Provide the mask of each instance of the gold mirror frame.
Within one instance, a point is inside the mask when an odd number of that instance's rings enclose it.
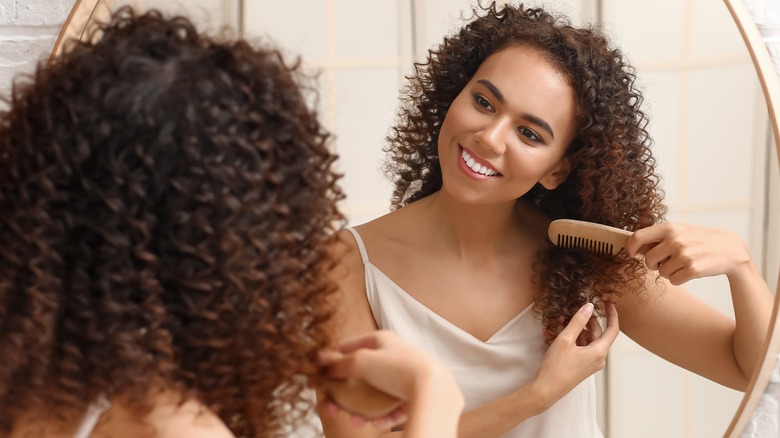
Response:
[[[62,53],[64,43],[69,40],[74,38],[80,40],[84,38],[89,22],[97,20],[101,20],[107,17],[113,6],[113,0],[76,0],[70,13],[64,23],[56,40],[49,58],[50,61]],[[105,7],[101,9],[98,8],[101,4]]]
[[[780,79],[775,71],[769,52],[764,44],[759,31],[748,10],[741,0],[724,0],[746,44],[757,73],[766,101],[780,164],[780,89]],[[724,435],[727,438],[736,438],[741,434],[756,409],[776,365],[780,351],[780,323],[778,319],[780,311],[780,279],[779,277],[771,322],[763,348],[763,359],[757,367],[732,421]],[[115,0],[76,0],[73,7],[56,40],[49,59],[53,59],[61,53],[65,42],[72,38],[82,39],[90,21],[105,19],[111,10]]]
[[[780,158],[780,100],[780,82],[768,50],[763,41],[758,28],[747,8],[741,0],[724,0],[747,46],[759,79],[766,100],[770,122],[772,126],[776,148]],[[755,370],[741,403],[724,437],[733,438],[738,437],[744,429],[758,406],[760,400],[769,382],[770,376],[777,363],[778,355],[780,351],[780,323],[778,323],[778,314],[780,307],[780,277],[778,282],[770,325],[763,349],[763,359]]]

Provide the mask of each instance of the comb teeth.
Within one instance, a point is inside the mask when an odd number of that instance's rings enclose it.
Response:
[[[558,234],[557,241],[557,246],[565,248],[572,248],[585,250],[601,254],[613,254],[614,245],[610,243],[591,239],[563,234]]]

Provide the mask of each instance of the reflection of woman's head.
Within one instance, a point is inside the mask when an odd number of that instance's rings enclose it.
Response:
[[[123,400],[140,417],[150,408],[143,399],[160,386],[203,401],[239,436],[270,434],[283,420],[278,412],[292,408],[314,367],[315,353],[328,342],[323,323],[330,315],[326,302],[333,287],[319,275],[332,263],[322,250],[340,217],[334,205],[340,196],[326,143],[327,138],[298,88],[295,69],[286,66],[275,49],[254,48],[243,42],[222,43],[199,34],[185,18],[166,19],[153,12],[138,16],[124,8],[102,29],[96,42],[73,44],[65,54],[16,87],[0,123],[0,425],[7,431],[16,414],[43,406],[66,421],[82,416],[87,404],[102,394]]]
[[[555,190],[549,191],[538,184],[523,197],[552,218],[568,217],[608,224],[634,230],[657,222],[664,214],[653,157],[650,152],[645,116],[640,108],[642,97],[635,87],[633,70],[597,30],[576,27],[539,9],[510,6],[499,8],[495,4],[476,13],[476,18],[429,53],[428,61],[418,65],[405,91],[406,97],[387,147],[389,157],[386,169],[395,181],[393,207],[400,207],[439,190],[442,183],[441,169],[438,162],[437,143],[440,128],[451,104],[485,59],[505,47],[521,45],[536,49],[563,73],[575,91],[579,112],[576,122],[576,135],[567,152],[572,168],[567,180]],[[598,300],[610,294],[615,286],[640,273],[641,267],[634,261],[626,271],[625,260],[610,259],[568,251],[551,250],[542,256],[546,267],[541,274],[542,295],[537,299],[537,308],[551,334],[588,297]],[[582,264],[590,266],[584,274]]]

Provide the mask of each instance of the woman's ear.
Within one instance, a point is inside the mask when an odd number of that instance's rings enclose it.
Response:
[[[543,186],[548,190],[553,190],[559,186],[568,176],[571,170],[571,163],[568,157],[563,157],[553,169],[546,175],[541,178],[539,182]]]

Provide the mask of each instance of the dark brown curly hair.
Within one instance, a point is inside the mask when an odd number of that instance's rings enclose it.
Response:
[[[238,437],[279,436],[281,428],[300,418],[312,405],[301,401],[307,380],[317,374],[316,353],[331,341],[325,323],[331,315],[333,284],[322,275],[334,264],[325,250],[344,221],[335,206],[340,197],[328,136],[306,103],[308,84],[296,65],[287,65],[277,50],[239,40],[222,42],[199,33],[185,17],[165,17],[155,10],[140,15],[125,7],[92,30],[91,42],[72,42],[65,53],[14,86],[0,120],[0,434],[7,433],[18,414],[44,409],[65,422],[77,420],[100,394],[121,400],[141,419],[152,409],[147,397],[161,384],[211,408]]]
[[[521,198],[536,206],[551,219],[568,218],[597,222],[633,231],[653,224],[663,219],[666,211],[646,128],[647,120],[641,108],[642,96],[636,86],[634,69],[625,62],[620,51],[611,47],[597,28],[574,28],[567,20],[555,17],[541,9],[507,5],[501,9],[494,3],[474,9],[475,18],[429,53],[426,62],[415,64],[415,74],[408,77],[398,121],[388,138],[386,172],[395,182],[392,207],[399,208],[439,190],[443,184],[437,150],[438,134],[451,104],[487,57],[509,46],[528,46],[539,51],[564,74],[575,91],[580,111],[576,124],[576,136],[566,151],[573,167],[569,176],[557,189],[550,191],[538,184]],[[637,289],[646,270],[640,262],[624,255],[606,257],[575,250],[558,248],[551,245],[541,254],[537,269],[540,292],[535,298],[535,310],[542,320],[547,340],[551,341],[586,299],[600,304],[626,289]]]

